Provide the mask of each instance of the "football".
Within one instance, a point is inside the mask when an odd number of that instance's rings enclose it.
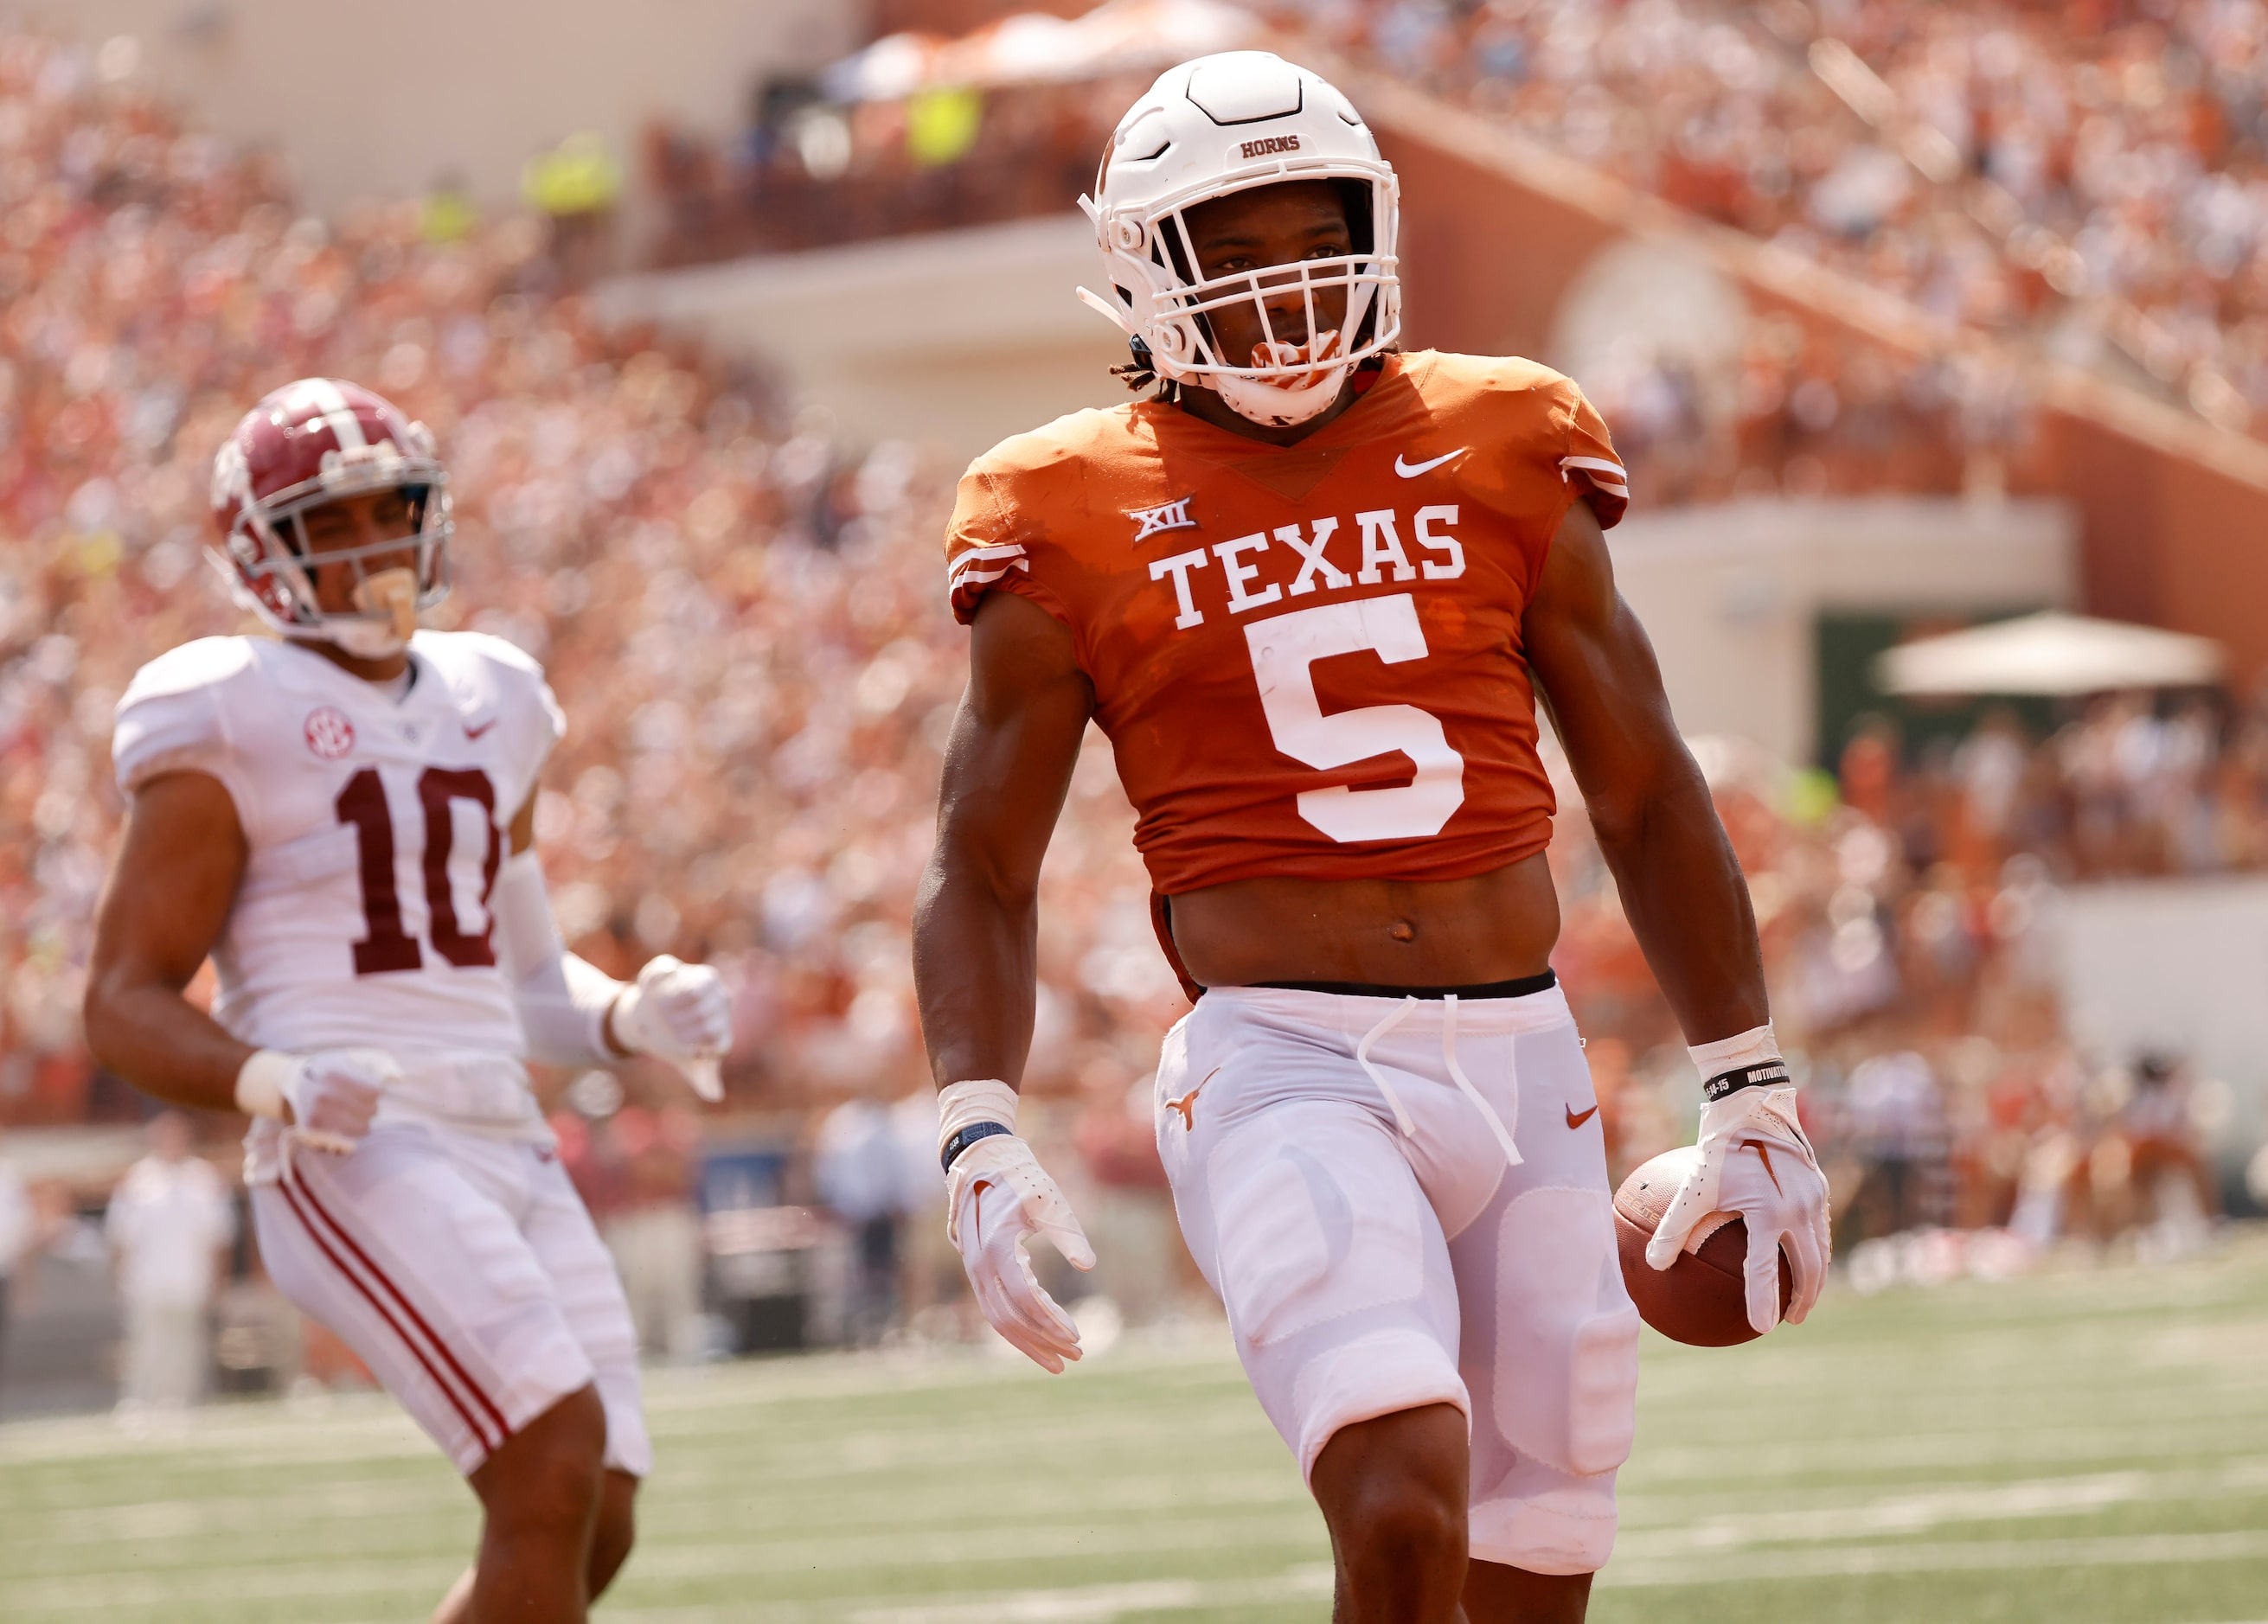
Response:
[[[1646,1249],[1678,1186],[1699,1156],[1698,1147],[1686,1146],[1659,1155],[1633,1171],[1616,1192],[1613,1207],[1619,1258],[1627,1289],[1644,1321],[1670,1340],[1693,1346],[1722,1347],[1750,1341],[1758,1335],[1747,1319],[1743,1273],[1748,1238],[1744,1220],[1733,1213],[1714,1213],[1697,1227],[1685,1252],[1668,1270],[1655,1270],[1646,1262]],[[1784,1248],[1779,1258],[1780,1313],[1784,1316],[1793,1296],[1792,1270]]]

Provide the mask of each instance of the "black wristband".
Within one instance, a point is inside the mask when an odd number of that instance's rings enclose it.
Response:
[[[941,1163],[944,1169],[949,1171],[954,1163],[963,1151],[977,1141],[994,1135],[1012,1135],[1012,1128],[996,1121],[982,1121],[959,1129],[947,1138],[941,1148]]]
[[[1708,1079],[1703,1085],[1704,1099],[1710,1103],[1716,1103],[1745,1088],[1789,1084],[1792,1079],[1785,1060],[1773,1060],[1730,1070]]]

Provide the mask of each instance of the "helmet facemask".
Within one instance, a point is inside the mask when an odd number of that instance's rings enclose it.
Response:
[[[1321,76],[1263,50],[1228,50],[1167,69],[1120,119],[1101,155],[1092,195],[1079,202],[1095,229],[1106,291],[1079,296],[1128,335],[1135,358],[1121,373],[1138,387],[1150,377],[1211,387],[1237,413],[1266,427],[1292,427],[1328,410],[1355,369],[1397,348],[1401,332],[1397,247],[1398,180],[1359,111]],[[1188,216],[1204,206],[1269,187],[1328,184],[1344,202],[1347,251],[1307,257],[1205,276]],[[1241,354],[1229,353],[1220,336],[1225,312],[1241,306],[1240,317],[1226,323]],[[1278,236],[1270,254],[1291,253],[1292,241]],[[1303,325],[1305,331],[1285,332],[1285,315]]]
[[[1284,428],[1310,420],[1330,406],[1355,366],[1391,349],[1399,336],[1398,283],[1391,245],[1376,243],[1376,222],[1393,219],[1394,177],[1381,162],[1359,165],[1369,173],[1350,174],[1356,163],[1343,159],[1309,165],[1283,161],[1234,185],[1212,184],[1165,199],[1145,210],[1101,219],[1128,327],[1145,341],[1160,375],[1213,388],[1239,414],[1264,425]],[[1334,181],[1346,206],[1351,252],[1203,276],[1187,217],[1190,209],[1216,200],[1278,185],[1315,180]],[[1225,354],[1211,316],[1234,306],[1250,306],[1264,337],[1247,356]],[[1297,291],[1304,340],[1268,307],[1292,290]],[[1344,313],[1329,320],[1326,307],[1341,302]]]
[[[262,619],[287,637],[329,643],[358,659],[387,658],[405,649],[420,614],[439,604],[448,594],[447,544],[454,531],[446,473],[431,456],[403,457],[391,444],[382,443],[342,452],[326,452],[322,474],[268,498],[245,502],[227,538],[230,571]],[[311,544],[306,520],[313,511],[338,500],[391,489],[401,491],[409,507],[409,529],[402,535],[341,548],[319,550]],[[339,569],[351,571],[350,611],[326,610],[318,593],[315,572]]]

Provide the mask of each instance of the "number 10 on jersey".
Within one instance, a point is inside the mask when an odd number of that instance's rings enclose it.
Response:
[[[422,868],[431,947],[460,969],[496,964],[487,905],[500,865],[502,841],[495,823],[495,790],[487,774],[477,768],[427,768],[416,783],[423,825]],[[380,775],[374,767],[356,771],[335,802],[340,821],[356,830],[366,937],[352,949],[357,975],[421,969],[423,962],[420,943],[404,929],[397,887],[394,824]],[[456,832],[452,804],[462,800],[479,806],[486,838],[478,895],[484,916],[478,933],[465,930],[458,913],[449,869]]]

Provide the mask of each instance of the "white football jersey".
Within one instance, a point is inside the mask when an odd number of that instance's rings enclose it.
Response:
[[[418,631],[409,644],[416,680],[399,699],[310,650],[283,640],[229,636],[191,642],[141,668],[119,703],[113,746],[114,771],[126,793],[168,771],[202,771],[229,790],[249,848],[248,864],[213,955],[219,986],[214,1017],[243,1042],[284,1051],[370,1045],[394,1054],[409,1076],[380,1113],[438,1115],[509,1132],[541,1133],[541,1117],[526,1086],[524,1036],[494,943],[489,897],[509,845],[509,830],[564,725],[539,665],[510,643],[483,634]]]

